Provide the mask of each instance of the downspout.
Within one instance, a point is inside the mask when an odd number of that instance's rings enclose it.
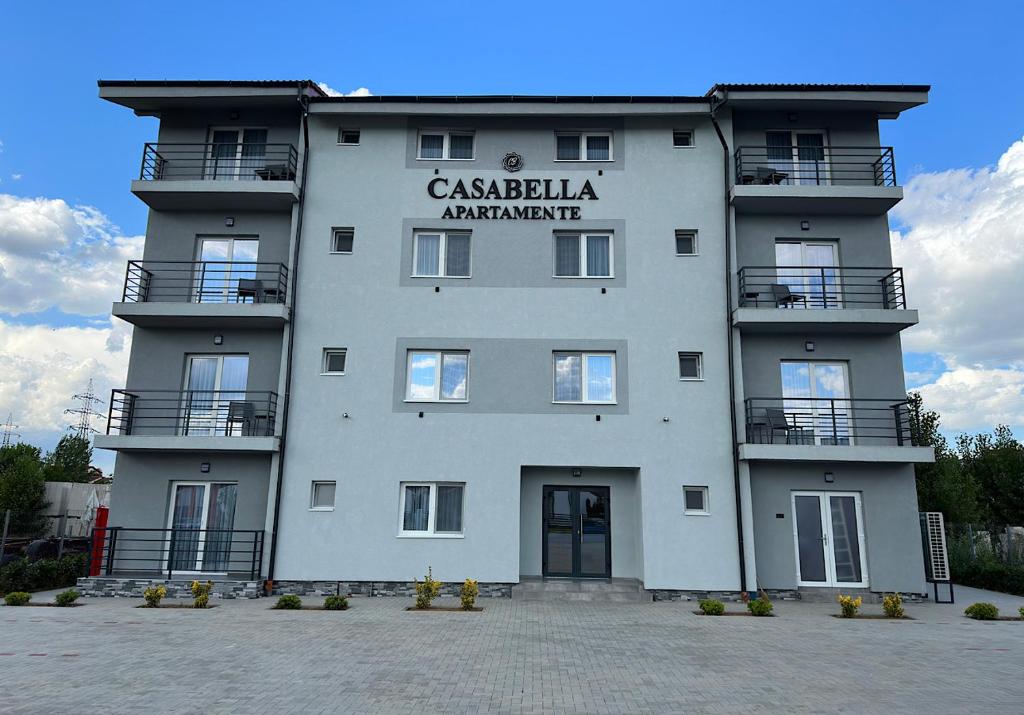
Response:
[[[730,185],[730,154],[728,144],[715,116],[717,109],[727,101],[727,90],[723,90],[723,100],[716,102],[713,96],[710,101],[709,117],[715,129],[723,150],[723,176],[725,235],[725,282],[726,304],[727,350],[730,417],[732,433],[732,454],[739,567],[741,592],[747,593],[745,543],[744,539],[739,456],[739,437],[737,429],[736,396],[735,376],[734,372],[735,360],[733,341],[732,312],[732,281],[731,220],[729,195]]]
[[[299,260],[307,176],[310,153],[309,133],[308,129],[309,99],[304,93],[305,83],[301,83],[299,87],[297,100],[301,108],[303,140],[303,156],[300,183],[300,190],[295,239],[289,275],[290,313],[287,348],[285,358],[285,389],[282,409],[280,443],[271,532],[270,556],[268,564],[267,581],[272,582],[274,578],[281,502],[286,442],[290,404],[294,342]]]

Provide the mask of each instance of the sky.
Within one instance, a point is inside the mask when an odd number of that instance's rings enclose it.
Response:
[[[750,3],[624,2],[411,3],[121,2],[7,2],[0,6],[4,61],[0,63],[0,113],[0,423],[12,412],[22,438],[50,449],[72,419],[63,412],[92,378],[101,397],[124,383],[131,330],[108,313],[119,295],[126,261],[140,257],[147,207],[128,191],[144,142],[156,139],[156,121],[97,99],[96,79],[313,79],[341,93],[404,94],[703,94],[714,82],[832,82],[932,84],[930,103],[882,124],[882,144],[895,146],[896,168],[907,197],[890,215],[895,265],[903,266],[909,305],[920,310],[921,324],[902,334],[908,386],[922,390],[927,406],[940,412],[946,433],[987,431],[999,422],[1024,431],[1024,305],[1018,288],[1024,273],[1024,103],[1019,46],[1024,4],[1017,2],[787,2],[784,6]],[[97,451],[95,463],[110,472],[113,456]]]

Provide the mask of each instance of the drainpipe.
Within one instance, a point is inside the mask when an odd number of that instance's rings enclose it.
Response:
[[[711,97],[709,115],[723,150],[723,177],[725,232],[725,281],[729,399],[732,434],[732,454],[740,585],[741,592],[747,593],[745,544],[743,526],[740,471],[738,454],[739,438],[737,429],[736,392],[734,368],[735,364],[732,319],[732,282],[731,219],[729,198],[730,180],[730,153],[728,144],[715,116],[717,109],[727,101],[727,91],[723,90],[725,98],[717,102]]]
[[[288,341],[285,359],[285,392],[282,406],[280,444],[271,529],[270,555],[268,564],[267,581],[271,583],[274,578],[284,466],[284,462],[290,403],[296,311],[299,259],[307,175],[310,156],[310,148],[308,126],[309,100],[304,91],[307,84],[299,83],[297,100],[301,108],[303,139],[303,156],[300,183],[300,191],[295,239],[289,275],[290,281],[290,320],[288,328]]]

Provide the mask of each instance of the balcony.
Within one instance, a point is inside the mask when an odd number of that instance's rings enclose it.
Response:
[[[752,266],[741,268],[738,273],[739,306],[733,313],[733,325],[749,332],[785,332],[796,330],[827,333],[848,332],[896,333],[919,322],[917,310],[907,310],[901,268],[881,267],[809,266]]]
[[[107,527],[93,530],[93,544],[87,568],[88,576],[165,578],[169,580],[200,574],[213,578],[256,580],[260,576],[264,545],[264,532],[259,530],[215,529]]]
[[[882,215],[903,198],[902,189],[896,185],[893,151],[891,147],[781,146],[741,146],[735,150],[735,184],[731,190],[731,201],[738,213],[793,214],[836,213],[867,215]]]
[[[292,144],[243,143],[147,143],[144,149],[140,178],[132,183],[132,192],[154,209],[234,209],[271,211],[290,210],[299,197],[299,188],[296,181],[298,158],[297,149]]]
[[[280,263],[256,262],[166,261],[130,261],[127,267],[122,302],[113,304],[113,315],[133,324],[145,327],[213,327],[272,328],[282,326],[288,319],[288,310],[285,305],[288,274],[287,267]]]
[[[275,392],[259,391],[187,390],[183,391],[164,390],[132,391],[116,389],[112,391],[106,433],[95,437],[95,447],[125,451],[275,452],[279,449],[279,439],[274,435],[278,397]]]
[[[759,460],[904,463],[934,461],[933,448],[916,446],[911,435],[909,410],[906,399],[788,398],[747,398],[744,403],[746,439],[740,446],[740,459]]]

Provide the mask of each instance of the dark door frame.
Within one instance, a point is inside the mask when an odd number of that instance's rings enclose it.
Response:
[[[611,578],[611,529],[610,486],[559,485],[555,484],[542,486],[542,576],[556,578],[585,578],[606,579]],[[591,491],[604,496],[606,505],[605,512],[606,525],[605,542],[605,567],[603,574],[583,573],[580,554],[582,537],[581,529],[580,493],[584,491]],[[570,517],[572,524],[572,564],[571,573],[549,573],[548,542],[547,536],[550,513],[548,507],[549,495],[555,490],[564,490],[570,492]]]

